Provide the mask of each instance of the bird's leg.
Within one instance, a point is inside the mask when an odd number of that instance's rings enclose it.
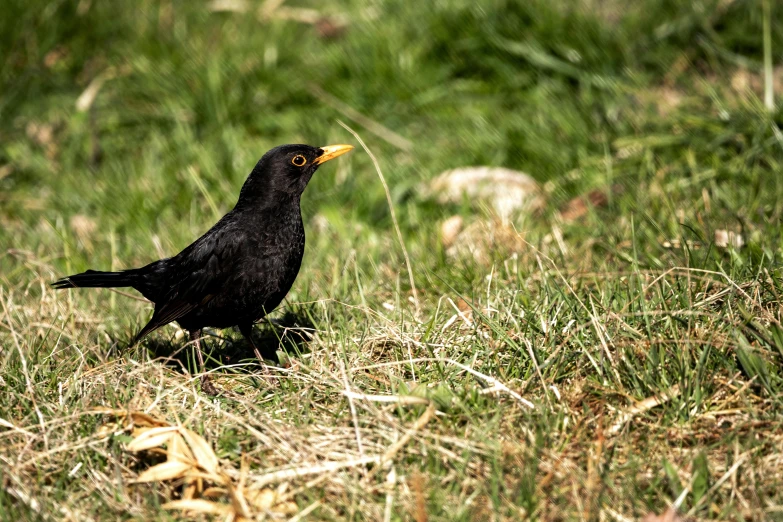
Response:
[[[242,334],[249,342],[262,368],[263,372],[266,376],[267,381],[271,382],[270,379],[270,370],[265,362],[265,358],[262,354],[261,350],[257,347],[252,338],[252,333],[253,327],[252,322],[239,326],[239,329]],[[275,362],[278,362],[276,353],[272,352],[273,353],[267,353],[269,359],[275,360]]]
[[[264,358],[258,348],[255,344],[252,338],[252,323],[250,324],[245,324],[238,327],[242,335],[247,339],[260,363],[264,364]]]
[[[202,391],[208,395],[214,396],[217,395],[217,391],[212,383],[209,375],[206,371],[205,364],[200,344],[201,336],[201,329],[190,332],[190,338],[195,344],[196,352],[199,364],[200,370],[202,374],[200,380]]]

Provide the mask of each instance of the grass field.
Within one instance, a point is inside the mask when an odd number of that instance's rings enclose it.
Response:
[[[6,0],[0,27],[0,520],[229,519],[240,514],[268,520],[635,520],[672,506],[691,520],[783,520],[783,132],[783,9],[772,0],[516,1],[184,1]],[[357,144],[355,152],[319,169],[301,201],[308,239],[303,269],[272,324],[257,325],[259,341],[278,348],[284,363],[265,378],[237,331],[218,331],[207,342],[217,399],[201,394],[193,348],[174,324],[161,329],[138,347],[127,344],[152,313],[149,303],[106,290],[52,291],[46,283],[83,269],[129,268],[177,253],[231,208],[246,176],[261,154],[276,144]],[[443,170],[474,165],[500,166],[527,172],[541,184],[544,206],[501,222],[487,202],[465,197],[461,203],[441,204],[423,187]],[[136,481],[166,457],[196,460],[164,480]],[[217,515],[198,515],[166,503],[200,496]],[[134,440],[147,428],[166,425],[165,450]],[[379,161],[392,206],[369,156],[337,119],[354,129]],[[460,215],[467,233],[446,240],[441,224]]]

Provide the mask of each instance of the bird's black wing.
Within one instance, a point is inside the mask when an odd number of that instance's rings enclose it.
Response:
[[[203,236],[176,256],[166,261],[163,295],[156,303],[155,310],[152,317],[135,338],[134,344],[159,327],[181,318],[201,306],[205,305],[220,291],[232,274],[238,259],[239,247],[244,240],[243,234],[225,217]]]

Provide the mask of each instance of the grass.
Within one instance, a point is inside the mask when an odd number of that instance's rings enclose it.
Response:
[[[259,487],[274,472],[293,468],[310,474],[268,483],[314,520],[629,520],[677,505],[680,512],[698,520],[783,520],[782,318],[783,112],[768,108],[769,85],[780,107],[783,12],[773,2],[648,0],[626,7],[612,1],[289,2],[259,19],[254,1],[247,12],[217,12],[204,2],[145,1],[138,3],[9,1],[0,25],[0,388],[0,519],[172,519],[189,515],[160,507],[183,494],[178,482],[132,483],[156,458],[126,451],[128,432],[100,430],[111,419],[93,412],[99,407],[142,412],[191,428],[209,442],[226,470]],[[383,187],[367,154],[358,151],[319,170],[302,199],[308,242],[303,270],[276,318],[289,327],[258,326],[259,338],[287,354],[288,365],[264,380],[233,330],[209,341],[213,377],[223,394],[214,400],[200,393],[191,347],[172,324],[138,347],[126,346],[151,313],[148,304],[106,291],[54,292],[46,286],[57,276],[91,268],[132,267],[178,252],[232,206],[242,182],[259,156],[275,144],[354,142],[336,120],[343,119],[363,137],[384,172],[421,302],[418,314]],[[420,187],[443,170],[468,165],[502,166],[527,171],[542,184],[547,203],[540,213],[517,215],[507,226],[493,220],[487,203],[437,204]],[[459,236],[484,255],[451,255],[441,239],[440,224],[453,214],[495,230],[494,241]],[[388,461],[319,472],[321,465],[383,455],[400,442]],[[438,408],[430,419],[426,405],[381,402],[355,395],[422,397]],[[725,230],[743,236],[742,247],[719,247],[714,239]],[[293,7],[315,9],[332,22],[306,23]]]

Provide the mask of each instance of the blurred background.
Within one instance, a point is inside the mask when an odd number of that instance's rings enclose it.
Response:
[[[780,157],[779,111],[764,108],[765,82],[777,102],[782,85],[783,13],[759,0],[650,0],[629,3],[610,0],[536,1],[246,1],[240,0],[123,2],[7,0],[0,25],[0,237],[6,247],[27,250],[73,272],[91,266],[131,266],[177,252],[233,205],[239,188],[257,159],[272,146],[297,141],[316,145],[353,140],[335,121],[340,118],[357,130],[380,158],[405,235],[418,234],[411,248],[427,254],[416,261],[437,267],[429,253],[442,251],[436,222],[452,214],[484,212],[484,206],[435,203],[422,183],[451,168],[479,165],[522,170],[542,185],[548,205],[534,220],[546,222],[542,234],[550,232],[550,219],[580,195],[587,196],[587,209],[577,208],[579,236],[613,242],[604,218],[591,223],[593,207],[625,204],[612,194],[640,190],[624,203],[642,205],[651,218],[663,203],[648,192],[655,178],[687,201],[703,202],[702,188],[710,183],[716,223],[698,222],[693,204],[677,209],[698,235],[711,236],[712,228],[780,217],[780,206],[758,199],[751,209],[734,188],[752,182],[749,171],[763,167],[772,175]],[[352,158],[320,171],[305,194],[303,207],[312,245],[331,233],[339,245],[359,246],[382,263],[391,224],[383,190],[366,155],[359,150]],[[676,229],[651,232],[676,237],[684,232]],[[771,189],[757,177],[756,193]],[[520,224],[534,233],[537,226]]]

